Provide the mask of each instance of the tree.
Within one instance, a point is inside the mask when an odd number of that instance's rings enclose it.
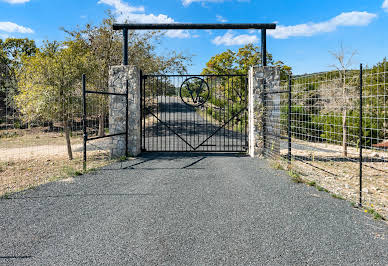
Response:
[[[340,79],[335,79],[322,84],[319,88],[320,101],[322,106],[322,112],[327,112],[342,113],[342,136],[343,156],[348,157],[347,145],[348,146],[347,142],[348,130],[347,120],[348,112],[352,109],[357,98],[357,80],[358,76],[354,75],[354,71],[348,71],[352,64],[352,60],[357,51],[353,51],[348,57],[342,43],[338,51],[330,52],[332,56],[336,59],[337,63],[331,66],[336,69]]]
[[[18,93],[17,86],[16,73],[21,66],[21,60],[22,56],[31,56],[35,54],[36,50],[36,46],[34,41],[28,39],[8,38],[5,40],[0,39],[0,100],[4,102],[5,108],[10,108],[14,109],[14,104],[13,97]]]
[[[226,74],[241,74],[245,75],[248,74],[249,67],[254,66],[262,66],[262,58],[261,49],[257,46],[252,45],[254,44],[247,44],[236,52],[229,49],[222,53],[218,54],[214,56],[206,63],[206,67],[203,69],[202,74],[219,74],[217,75]],[[272,54],[267,53],[267,65],[272,66],[277,66],[281,68],[282,79],[283,78],[291,74],[291,67],[285,65],[282,61],[278,61],[274,62]]]
[[[122,62],[122,37],[119,31],[114,31],[112,26],[114,22],[113,16],[108,11],[108,18],[104,19],[100,25],[95,26],[88,24],[81,28],[71,31],[63,29],[69,35],[69,40],[81,43],[90,53],[91,73],[88,79],[94,88],[100,91],[104,91],[108,88],[109,70],[109,66],[120,65]],[[137,66],[145,73],[150,74],[173,72],[183,73],[186,72],[186,64],[190,61],[190,57],[181,54],[171,53],[165,56],[156,55],[155,43],[158,43],[163,33],[156,31],[152,31],[141,33],[134,31],[129,31],[129,40],[128,57],[130,64]],[[94,101],[97,107],[99,115],[99,136],[104,136],[104,118],[108,112],[107,105],[107,98],[102,96],[94,96]]]
[[[61,43],[47,43],[41,50],[37,50],[36,54],[30,57],[22,57],[22,66],[18,74],[20,94],[15,97],[17,105],[25,121],[35,121],[44,120],[61,121],[65,133],[65,137],[69,160],[73,159],[70,137],[70,127],[69,123],[74,109],[80,110],[81,106],[80,88],[80,79],[82,74],[88,71],[88,52],[77,42],[68,41]]]

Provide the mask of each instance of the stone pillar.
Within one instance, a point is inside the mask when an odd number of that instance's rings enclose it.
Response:
[[[141,119],[140,100],[140,72],[137,67],[131,66],[125,66],[111,66],[109,72],[109,92],[120,93],[126,94],[126,84],[128,80],[128,149],[129,156],[136,156],[140,154],[141,150],[140,119]],[[126,132],[126,97],[121,96],[111,95],[110,97],[109,114],[109,134],[114,134]],[[125,135],[111,137],[111,143],[110,154],[112,158],[115,158],[125,156]]]
[[[263,92],[280,91],[280,69],[276,67],[260,67],[256,66],[249,69],[248,78],[248,89],[249,87],[248,98],[249,120],[248,124],[249,128],[249,155],[252,157],[262,157],[268,155],[280,154],[280,94],[269,94]]]

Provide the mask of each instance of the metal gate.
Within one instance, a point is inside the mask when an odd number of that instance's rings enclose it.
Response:
[[[141,118],[142,151],[163,152],[244,152],[248,149],[247,131],[248,114],[247,109],[247,75],[142,75],[141,90],[142,94],[141,99],[142,120]]]

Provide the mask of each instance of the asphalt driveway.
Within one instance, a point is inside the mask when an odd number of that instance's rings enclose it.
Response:
[[[293,264],[332,265],[336,264],[375,265],[386,265],[388,261],[388,227],[386,223],[374,220],[369,216],[351,207],[348,202],[332,198],[328,194],[300,184],[294,184],[284,172],[271,169],[265,161],[226,154],[215,155],[209,154],[149,154],[133,160],[112,165],[101,170],[81,177],[52,183],[0,200],[0,265],[77,265],[81,264],[140,265],[234,265],[261,264],[276,265]]]

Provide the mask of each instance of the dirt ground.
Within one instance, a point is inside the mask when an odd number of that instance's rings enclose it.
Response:
[[[76,152],[74,155],[74,160],[69,161],[66,154],[59,155],[41,156],[32,157],[27,159],[21,159],[5,162],[0,162],[0,196],[11,193],[28,189],[50,182],[61,179],[66,179],[76,175],[81,175],[83,170],[82,153]],[[88,170],[104,166],[110,163],[107,152],[101,151],[93,151],[88,153],[87,169]]]
[[[320,186],[324,187],[329,191],[353,202],[359,202],[359,153],[358,148],[348,147],[349,156],[344,158],[342,154],[342,147],[338,145],[314,143],[297,140],[293,140],[294,146],[292,150],[293,159],[292,164],[292,168],[301,174],[303,179],[310,181],[314,181]],[[363,198],[362,202],[365,207],[372,208],[379,212],[383,216],[388,218],[388,152],[372,150],[364,150],[363,176],[362,189]],[[284,157],[288,152],[284,148],[281,153]]]
[[[82,174],[83,169],[82,152],[82,137],[78,135],[71,138],[74,160],[70,161],[68,158],[67,151],[63,134],[59,132],[46,132],[44,128],[34,128],[32,129],[0,131],[0,196],[37,186],[55,180],[65,178],[79,174]],[[91,169],[103,166],[109,163],[107,144],[106,140],[102,141],[94,141],[88,142],[88,156],[87,169]]]

